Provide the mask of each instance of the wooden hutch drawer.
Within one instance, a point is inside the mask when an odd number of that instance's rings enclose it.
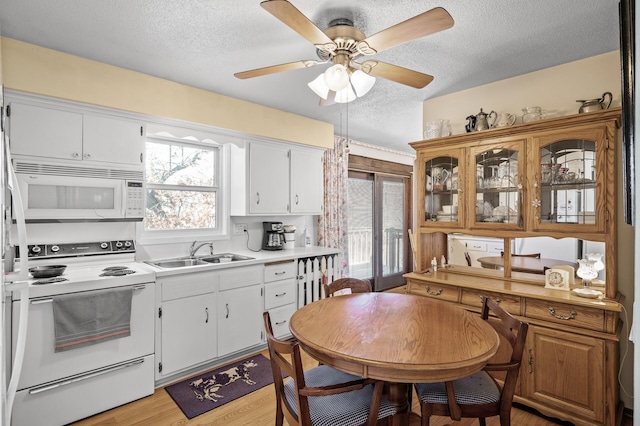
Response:
[[[570,326],[580,327],[602,332],[604,331],[605,325],[604,311],[571,305],[534,299],[526,299],[525,306],[525,316],[531,318],[539,319]]]
[[[496,293],[483,291],[463,289],[461,302],[465,305],[481,308],[485,297],[488,297],[496,302],[504,309],[508,312],[514,315],[520,315],[521,311],[521,301],[519,297],[506,294]]]
[[[426,283],[423,281],[410,281],[408,284],[408,292],[414,294],[433,298],[450,302],[458,302],[459,298],[459,287],[444,285],[436,283]]]

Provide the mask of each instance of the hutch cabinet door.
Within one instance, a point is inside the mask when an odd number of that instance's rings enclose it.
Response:
[[[419,223],[423,226],[439,228],[461,228],[465,223],[464,218],[467,210],[461,197],[464,191],[464,174],[465,168],[462,164],[463,160],[463,149],[443,149],[441,150],[429,150],[429,152],[420,152],[417,159],[418,175],[418,213]]]
[[[591,337],[531,325],[528,331],[526,345],[520,377],[522,397],[526,398],[540,404],[539,408],[544,412],[543,406],[558,410],[571,416],[575,415],[598,424],[604,423],[605,415],[605,348],[604,341]],[[609,409],[615,411],[615,406]]]
[[[473,229],[494,229],[498,228],[502,230],[524,230],[524,217],[526,213],[524,206],[524,196],[525,144],[525,139],[503,142],[498,142],[470,148],[470,169],[474,174],[469,180],[469,195],[467,199],[469,215],[469,227]]]
[[[530,225],[533,230],[558,231],[571,232],[575,231],[601,233],[605,231],[607,218],[614,211],[608,211],[606,204],[607,172],[607,134],[605,125],[598,125],[554,132],[534,137],[531,146],[531,159],[529,163],[532,216]]]

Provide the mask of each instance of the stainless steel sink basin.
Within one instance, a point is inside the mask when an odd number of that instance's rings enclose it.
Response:
[[[240,261],[247,260],[253,260],[253,257],[246,256],[230,253],[221,253],[223,254],[218,254],[210,256],[207,256],[199,258],[201,260],[208,263],[220,263]]]
[[[167,259],[155,261],[147,261],[148,264],[158,267],[167,269],[172,268],[177,268],[200,265],[204,265],[231,262],[246,260],[253,260],[253,257],[246,256],[230,253],[222,253],[203,257],[191,258],[181,258]]]
[[[196,258],[192,259],[193,258],[182,258],[180,259],[171,259],[156,261],[152,261],[146,262],[152,265],[162,268],[175,268],[207,264],[208,263]]]

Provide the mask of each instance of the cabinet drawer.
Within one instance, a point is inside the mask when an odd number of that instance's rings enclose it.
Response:
[[[194,274],[186,274],[178,276],[173,276],[158,280],[161,289],[162,301],[166,301],[209,293],[217,291],[219,280],[219,275],[215,273],[196,273]]]
[[[222,271],[219,272],[220,276],[220,291],[260,284],[262,283],[262,277],[263,265],[252,266],[235,268]]]
[[[270,282],[293,278],[295,278],[296,274],[295,262],[291,261],[292,262],[281,263],[266,265],[264,269],[264,279],[265,283]]]
[[[270,316],[274,334],[274,336],[279,338],[291,335],[291,332],[289,328],[289,323],[291,316],[295,313],[296,309],[296,305],[289,305],[270,310],[269,311]]]
[[[265,290],[265,309],[267,310],[296,302],[296,283],[295,279],[289,279],[266,285]]]
[[[533,299],[526,299],[525,310],[525,316],[570,326],[585,328],[597,331],[604,331],[604,311],[548,301],[537,300]]]
[[[505,294],[471,290],[462,290],[462,304],[479,308],[481,308],[485,297],[488,297],[496,302],[504,309],[508,312],[515,315],[520,315],[520,299],[521,298]]]
[[[410,292],[417,295],[426,296],[446,301],[454,302],[458,302],[459,296],[459,289],[455,287],[433,283],[413,282],[410,287]]]

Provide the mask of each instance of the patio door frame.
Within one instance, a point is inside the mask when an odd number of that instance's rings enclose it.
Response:
[[[373,235],[373,276],[370,277],[374,291],[381,291],[391,288],[400,286],[405,284],[405,280],[401,275],[411,271],[412,257],[407,231],[412,225],[412,184],[413,166],[358,156],[349,155],[349,177],[353,177],[373,180]],[[383,276],[382,263],[383,242],[382,227],[382,201],[381,196],[383,181],[390,178],[395,179],[404,179],[404,196],[405,204],[403,221],[404,225],[402,242],[403,260],[403,273]]]

